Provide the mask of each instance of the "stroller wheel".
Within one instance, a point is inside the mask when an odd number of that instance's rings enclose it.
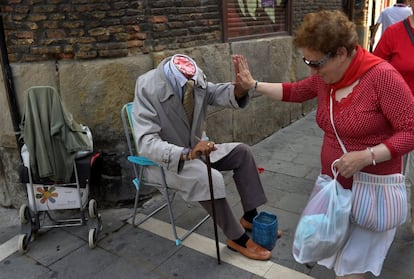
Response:
[[[89,247],[92,249],[96,247],[97,237],[97,233],[96,229],[90,229],[89,232]]]
[[[30,241],[30,240],[27,234],[20,234],[18,240],[18,245],[19,253],[21,254],[25,254],[28,250],[28,245]]]
[[[89,217],[92,218],[96,218],[98,214],[97,213],[97,204],[96,200],[92,199],[89,202]]]
[[[20,208],[19,213],[19,217],[21,224],[26,224],[31,220],[30,211],[27,205],[25,204],[23,204]]]

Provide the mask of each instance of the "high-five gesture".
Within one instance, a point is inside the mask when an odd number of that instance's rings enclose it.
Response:
[[[249,90],[254,89],[254,91],[262,95],[264,95],[276,100],[281,100],[283,95],[283,89],[281,83],[271,83],[259,81],[254,79],[251,74],[247,60],[244,56],[240,55],[233,55],[233,61],[236,73],[236,88],[238,87],[242,90]]]
[[[255,84],[255,81],[251,75],[248,64],[247,60],[244,56],[240,55],[234,55],[233,57],[233,61],[236,73],[236,84],[245,90],[249,90],[253,88]]]
[[[235,80],[233,83],[235,86],[234,93],[236,97],[237,98],[241,98],[245,96],[250,88],[243,86],[242,81],[241,79],[240,81],[240,68],[241,64],[240,61],[242,60],[246,61],[246,59],[241,55],[234,55],[233,54],[232,59],[234,65],[235,73]]]

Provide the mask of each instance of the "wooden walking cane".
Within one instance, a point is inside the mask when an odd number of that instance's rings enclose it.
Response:
[[[217,256],[218,264],[221,264],[220,254],[219,247],[219,243],[218,236],[216,219],[215,206],[214,192],[213,187],[212,178],[211,167],[210,156],[208,155],[206,155],[206,162],[208,174],[209,184],[210,192],[212,207],[212,217],[214,226],[214,230],[216,247]]]

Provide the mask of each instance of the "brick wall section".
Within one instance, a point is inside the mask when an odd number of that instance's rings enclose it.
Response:
[[[88,59],[125,57],[139,53],[145,53],[188,48],[222,42],[222,29],[221,1],[217,0],[133,0],[74,0],[70,1],[62,0],[3,0],[0,4],[1,13],[3,19],[10,62],[32,62],[63,59],[83,60]],[[322,9],[342,9],[341,0],[324,1],[320,0],[293,1],[293,23],[292,30],[296,29],[306,13]]]
[[[322,0],[305,0],[301,1],[293,1],[292,7],[293,11],[293,23],[292,30],[295,31],[302,21],[304,16],[308,13],[313,12],[324,9],[325,10],[342,10],[342,0],[328,0],[330,1]]]
[[[147,2],[147,7],[145,16],[141,18],[141,23],[146,23],[144,29],[148,36],[145,45],[145,51],[160,51],[168,49],[172,50],[176,49],[192,47],[217,43],[221,43],[221,7],[218,0],[208,0],[206,1],[194,0],[174,1],[168,0],[153,0]]]
[[[63,0],[8,0],[0,4],[7,41],[10,62],[30,62],[60,59],[86,59],[123,57],[141,52],[161,51],[167,49],[177,49],[197,46],[221,42],[221,29],[220,9],[217,1],[203,1],[195,0],[173,1],[168,0],[134,1],[83,0],[67,1]]]
[[[1,5],[9,55],[9,61],[14,62],[24,62],[41,61],[57,59],[84,59],[124,57],[133,51],[142,47],[147,36],[137,21],[137,15],[143,14],[143,1],[114,1],[92,0],[10,0]]]

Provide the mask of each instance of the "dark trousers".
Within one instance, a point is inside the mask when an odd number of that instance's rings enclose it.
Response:
[[[233,178],[240,197],[244,212],[252,210],[266,203],[267,200],[263,189],[255,161],[253,155],[249,146],[245,144],[241,144],[234,148],[228,155],[217,162],[212,163],[212,168],[222,171],[233,171]],[[218,225],[223,231],[227,238],[234,240],[242,236],[245,232],[244,228],[240,225],[239,218],[235,217],[230,207],[226,198],[215,200],[215,205],[216,221]],[[200,203],[212,217],[212,208],[211,201],[201,201]]]

